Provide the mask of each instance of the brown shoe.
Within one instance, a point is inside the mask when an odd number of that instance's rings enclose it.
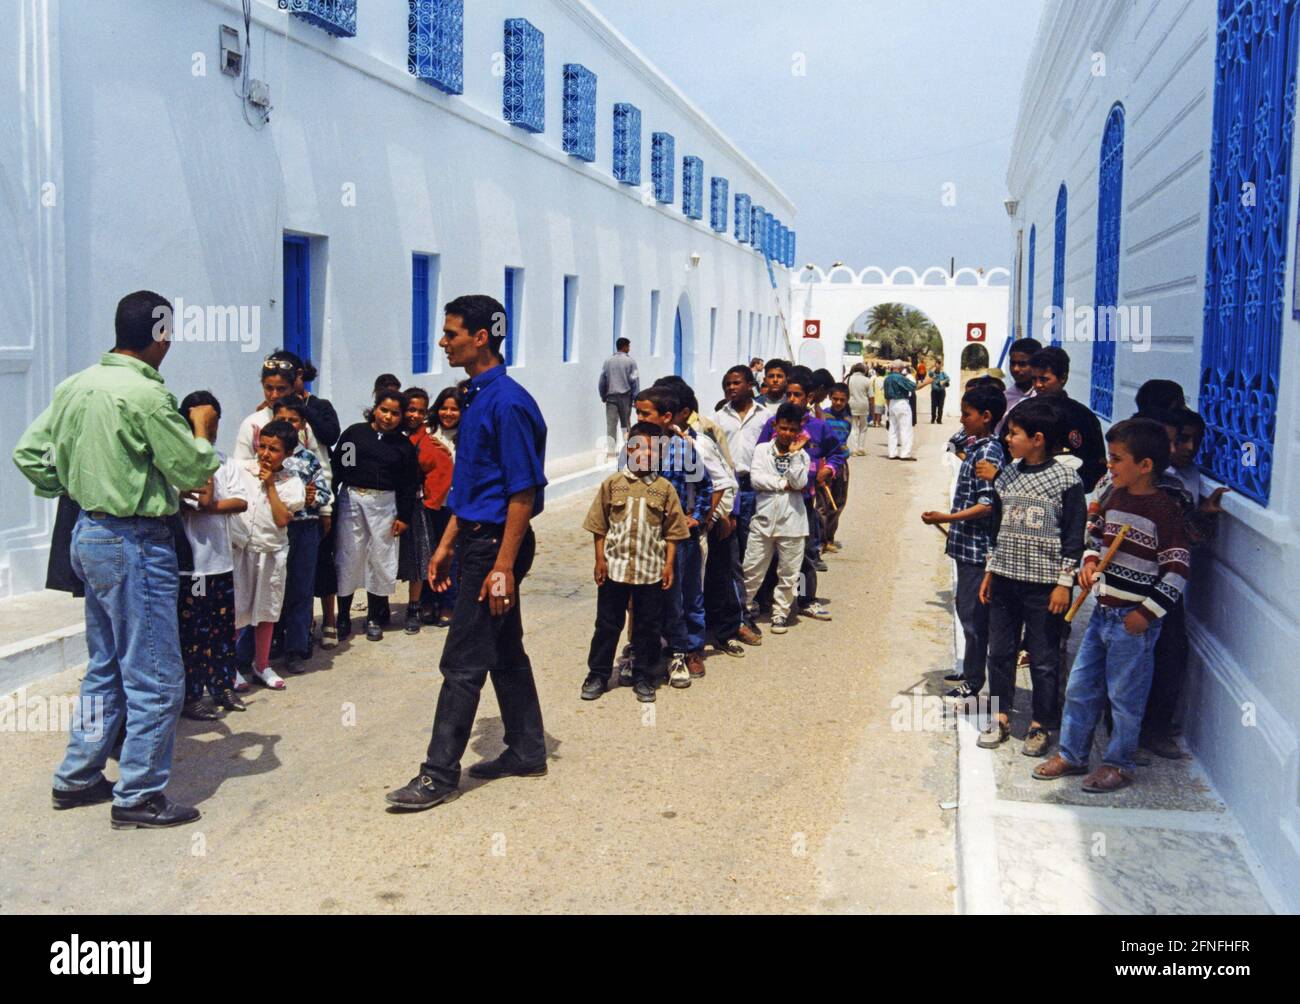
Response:
[[[742,625],[739,630],[736,637],[744,644],[752,646],[760,646],[763,638],[747,625]]]
[[[704,677],[706,672],[704,662],[704,658],[702,653],[696,652],[687,655],[686,660],[688,670],[691,677],[696,679]]]
[[[995,749],[1009,738],[1010,732],[1009,723],[1005,723],[995,717],[984,730],[982,730],[977,740],[977,746],[986,749]]]
[[[1073,765],[1058,753],[1034,769],[1032,775],[1035,779],[1044,780],[1055,780],[1065,776],[1083,774],[1087,773],[1087,767]]]
[[[1086,777],[1082,783],[1082,789],[1087,792],[1094,793],[1109,793],[1128,786],[1132,783],[1132,777],[1118,768],[1110,765],[1103,765]]]
[[[1050,737],[1048,731],[1040,727],[1033,727],[1028,732],[1022,747],[1022,753],[1027,756],[1036,757],[1044,756],[1050,744]]]

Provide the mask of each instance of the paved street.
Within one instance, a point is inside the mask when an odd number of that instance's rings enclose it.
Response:
[[[952,814],[939,806],[957,797],[954,733],[892,730],[892,698],[933,682],[952,653],[940,537],[917,517],[946,482],[941,432],[926,424],[918,429],[919,464],[884,460],[884,430],[873,430],[870,456],[854,460],[853,495],[841,525],[844,551],[832,558],[820,592],[832,601],[834,622],[806,622],[739,659],[710,655],[707,676],[685,691],[663,689],[655,706],[641,706],[622,688],[591,704],[578,699],[594,612],[590,538],[579,529],[589,494],[552,504],[537,524],[539,558],[524,588],[525,622],[549,734],[550,772],[545,779],[465,780],[460,800],[419,815],[389,814],[382,794],[409,779],[421,758],[434,706],[441,633],[428,627],[415,638],[391,632],[381,645],[358,640],[322,657],[283,693],[255,692],[248,711],[212,726],[182,720],[171,796],[201,806],[200,823],[170,831],[111,832],[106,806],[60,813],[49,810],[49,780],[65,741],[59,732],[0,735],[0,843],[0,910],[7,912],[761,911],[950,912],[955,904]],[[489,686],[465,765],[500,752],[501,722]],[[77,674],[70,671],[28,688],[28,695],[75,693]]]

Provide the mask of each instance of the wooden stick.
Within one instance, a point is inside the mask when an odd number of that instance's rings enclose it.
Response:
[[[832,512],[838,512],[838,508],[834,502],[832,494],[828,485],[824,484],[820,486],[822,491],[825,493],[826,500],[831,509]]]
[[[934,523],[933,526],[946,538],[949,536],[950,532],[948,528],[944,525],[939,523]]]
[[[1094,573],[1094,577],[1100,575],[1108,566],[1131,528],[1130,524],[1123,524],[1111,544],[1098,563]],[[1065,623],[1070,623],[1092,590],[1083,590],[1078,596],[1065,616]]]

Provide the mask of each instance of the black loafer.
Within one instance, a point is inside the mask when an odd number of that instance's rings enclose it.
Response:
[[[111,824],[113,829],[164,828],[185,824],[200,819],[201,813],[197,808],[169,802],[164,795],[160,794],[139,805],[127,808],[113,806],[111,813]]]
[[[181,712],[182,717],[197,721],[219,721],[223,717],[220,711],[204,697],[197,700],[185,702]]]
[[[62,810],[99,804],[112,800],[113,784],[104,777],[94,784],[84,789],[69,790],[52,789],[52,805],[55,810]]]
[[[459,788],[440,785],[427,775],[418,775],[401,788],[386,793],[385,798],[390,805],[405,811],[419,811],[454,800],[460,796]]]
[[[545,762],[532,766],[522,765],[508,752],[495,759],[475,764],[468,769],[468,773],[475,778],[491,780],[509,776],[538,777],[547,775],[547,766]]]
[[[348,615],[340,612],[336,621],[337,640],[341,642],[352,634],[353,628],[351,617]]]
[[[404,632],[407,634],[418,634],[421,629],[421,621],[418,609],[408,607],[404,625]]]
[[[246,705],[234,691],[230,688],[225,688],[217,700],[218,705],[228,711],[242,712],[246,710]]]
[[[376,622],[371,621],[367,622],[365,635],[368,641],[376,642],[382,640],[384,636],[383,628]]]
[[[595,673],[589,673],[583,683],[581,690],[581,699],[586,700],[596,700],[604,694],[607,682],[605,678]]]

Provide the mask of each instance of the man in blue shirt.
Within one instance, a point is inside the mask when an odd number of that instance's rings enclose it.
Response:
[[[453,553],[459,560],[459,589],[440,663],[443,680],[426,757],[415,779],[385,797],[400,810],[423,810],[459,797],[460,762],[470,737],[483,683],[490,675],[504,722],[506,750],[499,758],[471,766],[470,775],[489,780],[509,775],[540,776],[547,772],[542,716],[530,662],[524,647],[518,587],[532,566],[536,544],[529,520],[543,510],[546,425],[533,397],[507,373],[500,351],[506,332],[506,315],[501,303],[483,294],[460,297],[447,304],[441,345],[451,366],[464,368],[470,378],[458,438],[456,463],[447,503],[453,515],[429,565],[428,580],[436,593],[448,590]]]

